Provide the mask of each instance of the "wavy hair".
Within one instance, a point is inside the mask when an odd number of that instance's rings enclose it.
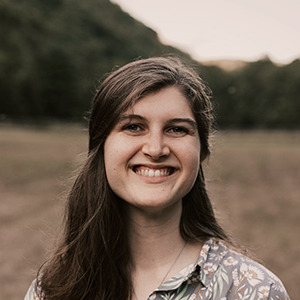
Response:
[[[110,299],[129,300],[132,295],[131,268],[131,258],[129,248],[127,226],[124,216],[123,201],[113,193],[106,178],[104,160],[104,143],[122,113],[145,96],[171,86],[177,87],[189,101],[197,123],[201,147],[200,156],[201,163],[210,155],[209,137],[213,119],[209,90],[202,80],[192,68],[186,66],[180,59],[172,57],[156,57],[134,61],[111,73],[102,83],[94,98],[89,123],[89,149],[86,161],[77,177],[69,194],[66,210],[64,235],[61,242],[52,258],[40,271],[39,281],[45,299],[98,299],[105,300]],[[192,190],[183,198],[183,207],[180,225],[180,233],[187,242],[202,241],[210,237],[215,237],[229,242],[228,238],[216,220],[212,206],[206,190],[202,168],[200,170]]]

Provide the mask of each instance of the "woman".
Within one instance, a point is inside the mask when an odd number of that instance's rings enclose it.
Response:
[[[212,122],[211,105],[207,89],[196,73],[176,58],[152,58],[133,62],[112,73],[102,84],[94,99],[89,126],[89,152],[86,162],[76,180],[68,198],[64,237],[53,258],[45,265],[27,293],[26,299],[168,299],[290,299],[279,279],[262,266],[246,257],[232,250],[231,242],[216,220],[206,189],[201,165],[210,153],[208,140]]]

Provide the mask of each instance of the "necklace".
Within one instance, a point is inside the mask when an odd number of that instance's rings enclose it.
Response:
[[[178,260],[185,248],[186,244],[186,242],[185,242],[182,248],[176,257],[174,261],[169,268],[161,281],[159,285],[160,286],[161,286],[174,266]],[[134,290],[133,289],[133,293],[136,299],[137,300],[139,300]]]
[[[163,278],[159,285],[160,286],[162,285],[165,280],[172,269],[176,263],[182,253],[185,248],[186,244],[186,242],[185,242],[181,250],[178,254],[174,261]]]

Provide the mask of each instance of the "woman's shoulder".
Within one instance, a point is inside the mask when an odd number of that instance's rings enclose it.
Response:
[[[38,283],[38,279],[34,279],[31,284],[25,296],[24,300],[42,300],[41,293],[42,295],[40,287]]]
[[[237,296],[242,298],[248,296],[252,299],[264,299],[264,297],[271,299],[289,299],[288,295],[280,279],[264,266],[251,258],[227,246],[223,242],[216,240],[210,240],[207,245],[207,253],[206,259],[203,265],[203,269],[204,273],[213,270],[213,275],[210,284],[214,287],[216,283],[219,288],[223,286],[229,287],[228,293]]]

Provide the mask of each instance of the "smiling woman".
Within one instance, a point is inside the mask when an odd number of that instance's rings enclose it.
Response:
[[[146,215],[151,206],[151,212],[168,208],[184,197],[191,189],[198,174],[200,163],[200,142],[195,119],[188,100],[183,95],[177,87],[166,87],[158,92],[145,96],[121,115],[120,120],[112,130],[105,142],[104,151],[104,157],[108,182],[113,191],[121,198],[139,209],[147,208],[143,211]],[[132,209],[130,204],[128,208],[128,214]]]
[[[67,205],[65,231],[60,244],[53,256],[43,267],[29,289],[25,299],[119,299],[123,300],[144,299],[288,299],[288,295],[279,279],[264,267],[234,250],[231,242],[216,220],[206,189],[201,165],[210,153],[208,142],[212,120],[210,100],[205,85],[194,71],[175,58],[152,58],[133,62],[112,73],[101,85],[94,99],[89,126],[89,151],[87,159],[70,192]]]

